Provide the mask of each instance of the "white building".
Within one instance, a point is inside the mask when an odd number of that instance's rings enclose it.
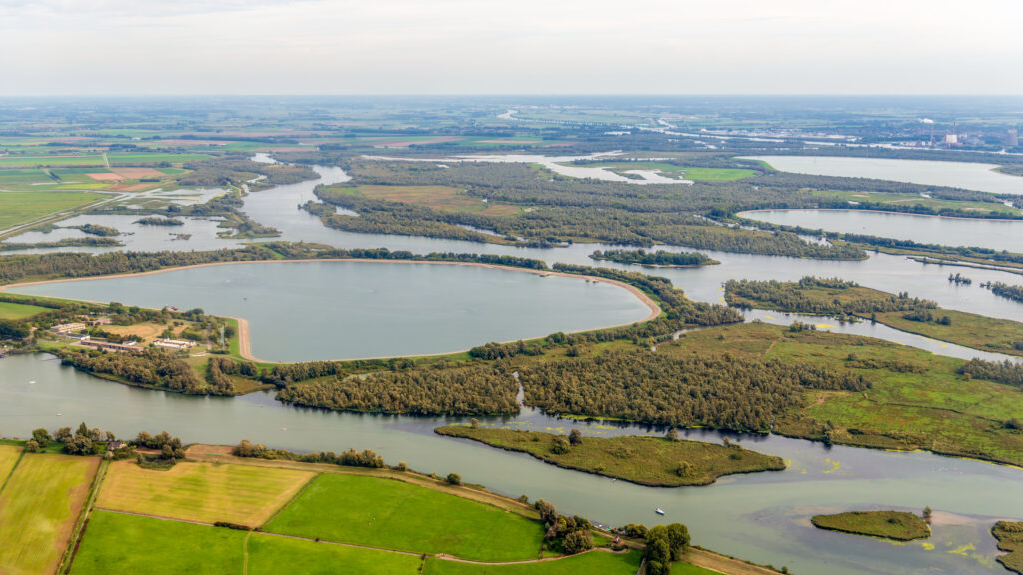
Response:
[[[151,344],[155,347],[165,349],[182,350],[186,350],[196,345],[196,342],[185,340],[161,339],[157,339]]]

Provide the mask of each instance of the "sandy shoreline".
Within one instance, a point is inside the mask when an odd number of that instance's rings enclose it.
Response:
[[[554,276],[588,280],[613,285],[628,291],[645,305],[650,313],[642,320],[598,328],[609,329],[652,320],[662,313],[661,307],[646,294],[634,286],[614,280],[598,277],[552,271],[472,262],[367,259],[349,258],[265,260],[214,262],[154,270],[143,272],[25,282],[0,286],[0,292],[13,288],[68,282],[88,281],[152,275],[197,268],[241,264],[258,264],[275,263],[279,264],[321,262],[389,263],[466,266],[529,273],[540,276]],[[292,362],[270,362],[254,357],[251,352],[250,330],[247,319],[227,316],[217,316],[235,320],[238,324],[239,355],[248,360],[266,363],[294,363]],[[466,349],[432,354],[420,354],[409,356],[390,356],[355,358],[348,358],[335,361],[347,361],[385,359],[393,357],[424,357],[448,355],[466,352]],[[110,303],[85,300],[75,300],[89,303],[102,304]],[[511,343],[517,339],[498,343]]]

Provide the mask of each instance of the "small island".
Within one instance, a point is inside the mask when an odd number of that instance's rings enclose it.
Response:
[[[999,521],[992,529],[992,534],[998,541],[998,549],[1009,553],[996,558],[1005,568],[1016,573],[1023,575],[1023,522]]]
[[[147,216],[135,221],[136,224],[154,226],[182,226],[185,224],[182,220],[174,218],[168,218],[157,216]]]
[[[622,250],[594,251],[589,257],[594,260],[601,261],[609,261],[653,267],[695,267],[720,264],[720,262],[698,252],[669,252],[661,250],[654,252],[648,252],[644,250]]]
[[[708,485],[723,475],[784,470],[786,466],[782,458],[763,454],[745,449],[734,443],[722,445],[703,442],[644,436],[584,437],[575,429],[569,436],[533,431],[483,428],[468,426],[444,426],[434,430],[441,435],[469,439],[506,450],[524,452],[543,461],[565,468],[616,478],[643,485],[665,487]]]
[[[812,524],[817,528],[861,535],[870,536],[901,541],[908,541],[928,538],[931,534],[930,529],[925,519],[912,513],[906,512],[884,510],[882,511],[856,511],[827,515],[816,515],[811,518]]]

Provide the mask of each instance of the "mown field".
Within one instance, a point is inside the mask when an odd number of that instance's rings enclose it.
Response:
[[[0,487],[4,484],[21,455],[22,451],[21,446],[11,445],[0,445]]]
[[[0,302],[0,320],[23,319],[43,312],[50,311],[46,308],[32,305],[21,304],[9,302]]]
[[[301,489],[304,484],[313,476],[313,472],[283,469],[265,469],[251,466],[188,462],[180,463],[168,470],[155,470],[143,469],[130,460],[112,463],[95,505],[100,508],[212,523],[220,520],[254,527],[262,524]]]
[[[828,515],[816,515],[811,518],[813,525],[819,528],[847,533],[884,538],[903,541],[926,538],[930,536],[930,528],[922,518],[909,512],[889,511],[870,511],[864,512],[855,511]]]
[[[483,561],[507,561],[536,558],[539,554],[543,528],[537,522],[496,507],[404,482],[353,475],[323,474],[315,479],[290,505],[274,517],[265,527],[265,531],[332,541],[429,554],[444,553],[467,559]]]
[[[92,480],[99,465],[99,458],[84,458],[60,455],[24,454],[0,493],[0,572],[12,575],[47,575],[54,572],[64,552],[76,521],[86,500]]]
[[[102,197],[97,194],[85,192],[41,192],[0,192],[0,230],[27,223],[51,214],[73,209],[90,203]]]
[[[548,561],[526,564],[497,566],[477,565],[427,558],[422,575],[579,575],[584,574],[617,575],[634,575],[641,564],[642,554],[636,550],[625,553],[612,553],[601,551],[592,551],[585,554]],[[699,572],[679,571],[686,574],[703,575]]]
[[[568,437],[549,433],[520,430],[449,426],[436,429],[438,434],[475,440],[499,448],[527,453],[546,462],[563,467],[621,479],[640,484],[658,486],[707,485],[723,475],[785,469],[785,462],[780,458],[766,455],[738,447],[729,447],[703,442],[636,436],[604,437],[584,437],[581,444],[568,446],[565,453],[555,453],[554,444],[558,438],[564,441]]]
[[[231,573],[254,575],[325,575],[337,573],[380,574],[416,574],[422,561],[420,557],[299,540],[257,533],[96,510],[91,518],[88,531],[75,558],[71,571],[71,575],[107,575],[113,573],[135,573],[151,575],[174,575],[184,573],[203,575],[220,575]]]

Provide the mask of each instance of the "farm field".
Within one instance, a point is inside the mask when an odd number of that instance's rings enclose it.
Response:
[[[213,157],[205,154],[187,154],[163,153],[156,152],[152,153],[112,153],[107,155],[111,165],[123,164],[154,163],[179,163],[209,159]]]
[[[519,208],[515,206],[485,203],[479,198],[466,195],[463,190],[453,187],[434,185],[417,186],[361,185],[362,186],[337,188],[342,192],[377,200],[424,205],[440,211],[467,213],[475,213],[491,216],[510,216],[519,214]]]
[[[0,168],[31,168],[39,166],[48,167],[75,166],[104,166],[103,156],[96,154],[94,155],[58,155],[36,156],[10,156],[0,157]]]
[[[423,559],[418,556],[300,540],[277,536],[254,533],[247,543],[248,558],[247,575],[277,575],[285,573],[292,575],[330,575],[338,573],[347,573],[371,575],[417,575]]]
[[[175,575],[185,573],[193,575],[222,575],[230,573],[242,573],[246,532],[223,528],[109,512],[98,510],[92,513],[80,546],[74,558],[70,573],[74,575],[108,575],[114,573],[134,573],[152,575]]]
[[[639,551],[631,551],[627,553],[612,553],[596,550],[579,555],[542,562],[514,565],[495,566],[487,565],[478,565],[427,558],[422,575],[566,575],[589,574],[614,575],[634,575],[640,566],[642,556]],[[687,575],[704,575],[700,572],[679,571]]]
[[[86,192],[40,192],[0,192],[0,230],[33,221],[50,214],[72,209],[88,204],[100,198],[100,195]]]
[[[313,476],[312,472],[282,469],[269,469],[240,465],[182,462],[167,471],[143,469],[130,460],[112,463],[95,505],[99,508],[211,523],[225,521],[254,527],[262,524],[294,495]]]
[[[23,304],[8,302],[0,302],[0,320],[23,319],[43,312],[50,311],[46,308],[38,306]]]
[[[431,554],[445,553],[462,558],[483,561],[509,561],[537,558],[542,538],[542,526],[537,522],[499,508],[405,482],[353,475],[323,474],[315,479],[292,503],[273,518],[264,528],[270,532],[383,548]]]
[[[4,445],[0,444],[0,487],[7,479],[22,453],[22,447],[13,445]]]
[[[0,493],[0,563],[5,569],[4,573],[14,575],[48,575],[56,569],[89,491],[90,485],[99,465],[99,458],[84,458],[60,455],[24,454]]]

